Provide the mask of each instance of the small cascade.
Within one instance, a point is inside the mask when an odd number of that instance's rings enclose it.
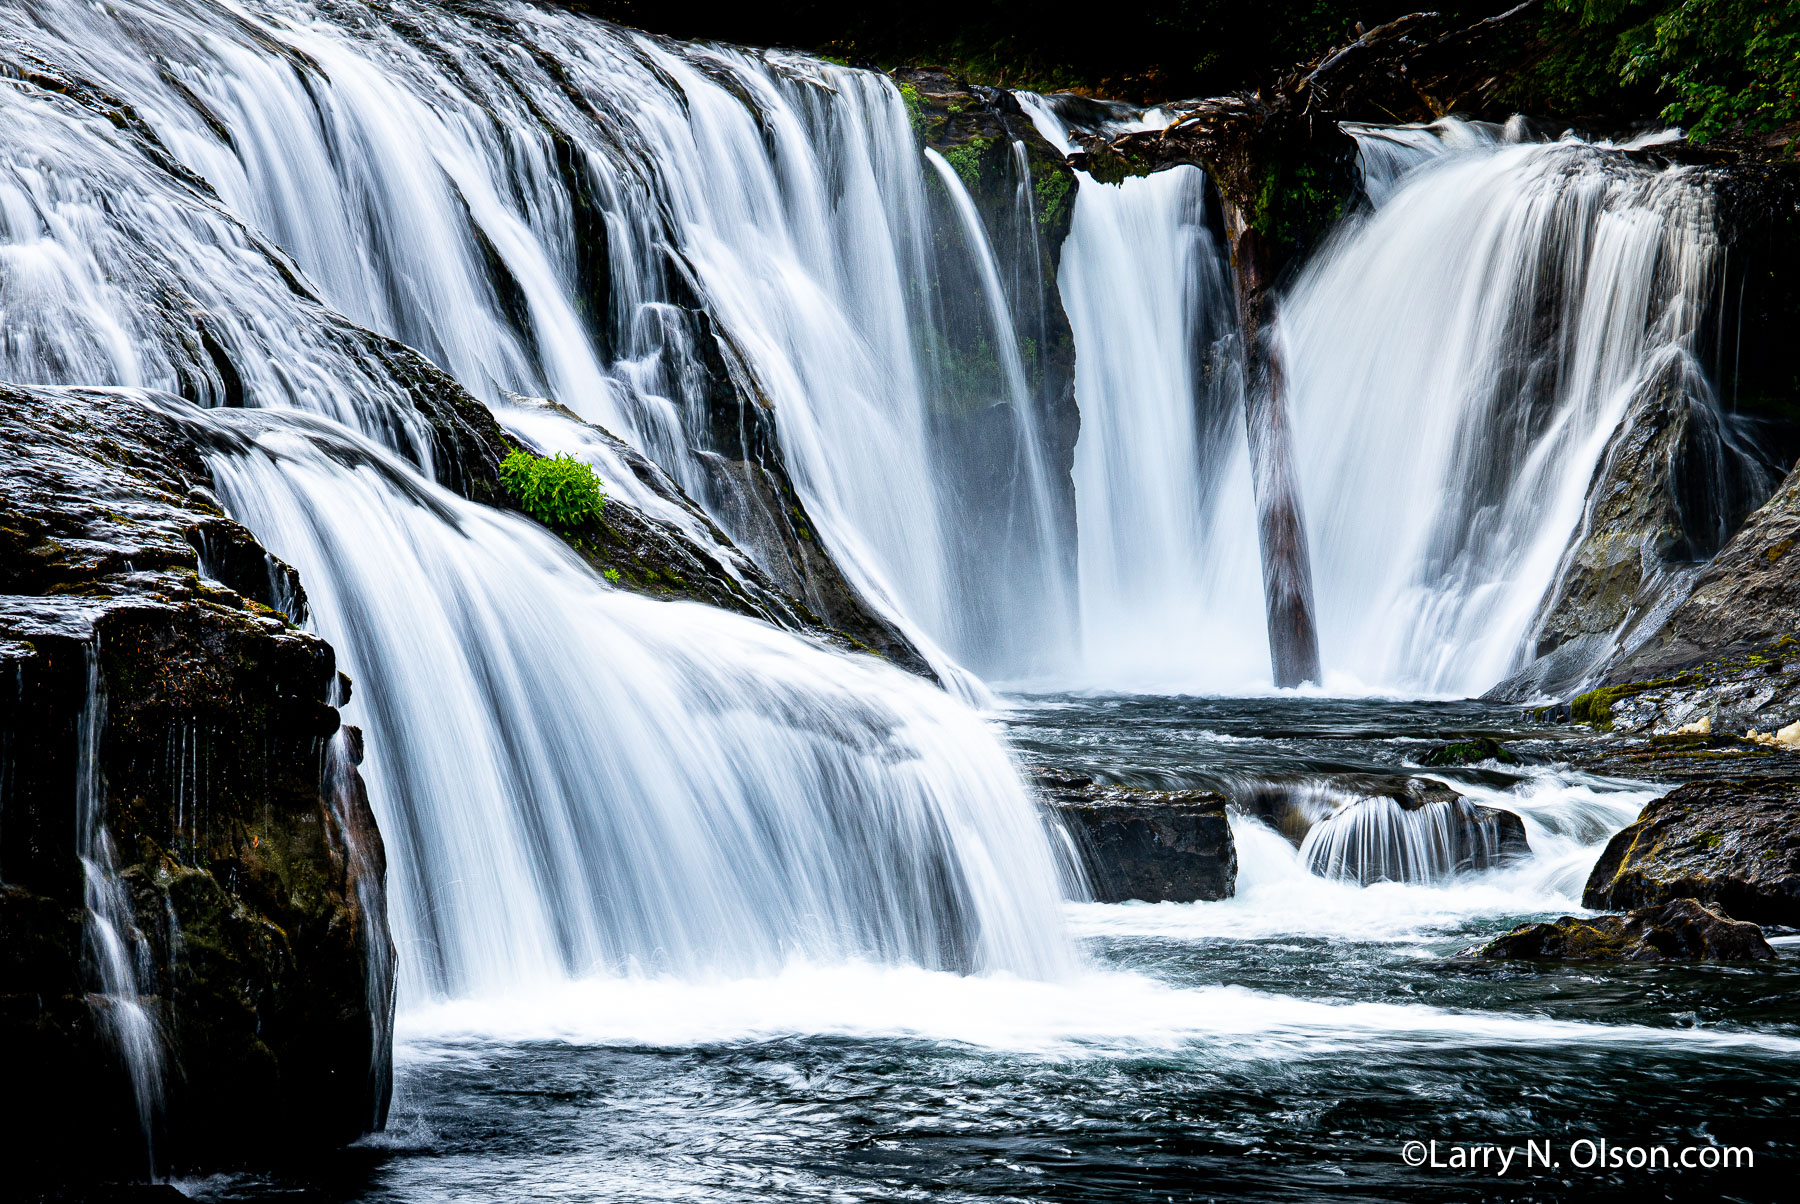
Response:
[[[1300,857],[1311,873],[1325,878],[1344,879],[1364,885],[1382,881],[1423,884],[1441,882],[1457,872],[1490,868],[1506,860],[1498,813],[1457,796],[1408,808],[1395,798],[1378,796],[1351,800],[1310,828],[1300,847]]]
[[[98,656],[90,645],[87,663],[87,696],[78,722],[76,812],[77,852],[83,872],[85,916],[84,935],[86,969],[92,984],[89,1000],[98,1026],[112,1043],[128,1076],[142,1134],[146,1165],[155,1172],[155,1134],[164,1081],[162,1042],[154,1021],[142,1002],[142,985],[151,978],[147,947],[138,933],[129,898],[118,876],[113,841],[106,825],[107,793],[100,748],[105,725],[105,692]]]
[[[222,501],[306,581],[313,620],[358,685],[345,718],[368,729],[369,753],[361,765],[389,852],[390,898],[404,1003],[505,992],[595,974],[774,974],[792,959],[827,964],[851,960],[1053,978],[1076,964],[1060,915],[1059,866],[1035,808],[995,735],[941,690],[867,658],[829,653],[767,627],[698,605],[650,601],[610,590],[554,537],[528,522],[471,504],[424,482],[383,449],[316,418],[263,410],[189,417],[202,426]]]

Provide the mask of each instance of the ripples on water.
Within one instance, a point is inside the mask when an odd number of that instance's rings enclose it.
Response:
[[[595,979],[527,997],[444,1004],[401,1016],[399,1090],[389,1133],[305,1172],[182,1183],[188,1194],[212,1199],[431,1200],[1100,1200],[1297,1199],[1778,1198],[1766,1172],[1514,1171],[1506,1178],[1406,1168],[1397,1153],[1407,1138],[1460,1142],[1597,1139],[1624,1145],[1752,1145],[1762,1170],[1792,1162],[1793,1073],[1800,1064],[1800,968],[1791,956],[1761,967],[1478,965],[1453,955],[1520,920],[1572,910],[1598,845],[1657,791],[1558,769],[1557,732],[1517,727],[1517,713],[1468,703],[1058,698],[1024,700],[1000,717],[1022,759],[1069,765],[1137,785],[1233,787],[1260,776],[1405,771],[1428,744],[1472,734],[1498,734],[1538,763],[1513,773],[1490,766],[1433,773],[1468,793],[1521,811],[1540,854],[1521,866],[1429,886],[1355,885],[1307,876],[1292,845],[1252,820],[1236,820],[1242,867],[1237,898],[1207,905],[1067,905],[1091,964],[1068,981],[956,976],[898,967],[793,965],[779,976],[751,980]]]

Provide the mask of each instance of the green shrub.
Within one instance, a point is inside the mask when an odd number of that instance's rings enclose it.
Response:
[[[606,501],[599,480],[590,465],[565,454],[546,459],[515,447],[500,464],[501,484],[527,514],[545,525],[562,528],[574,528],[599,517]]]

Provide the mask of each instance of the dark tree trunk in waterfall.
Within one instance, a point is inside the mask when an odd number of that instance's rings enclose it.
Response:
[[[1268,287],[1268,253],[1263,239],[1254,228],[1244,228],[1231,239],[1234,281],[1245,360],[1245,416],[1256,506],[1273,682],[1279,688],[1319,682],[1321,671],[1314,607],[1311,563],[1292,456],[1283,364],[1273,330],[1273,300]]]
[[[1336,221],[1358,187],[1354,144],[1338,125],[1341,120],[1426,121],[1457,109],[1489,110],[1505,64],[1517,64],[1543,52],[1531,29],[1541,0],[1527,0],[1504,14],[1458,29],[1437,13],[1416,13],[1369,31],[1351,43],[1253,93],[1170,105],[1177,118],[1163,130],[1086,138],[1071,162],[1104,182],[1190,163],[1203,169],[1218,191],[1231,256],[1246,380],[1245,409],[1257,508],[1272,666],[1278,687],[1320,680],[1309,554],[1293,465],[1282,365],[1273,329],[1276,284]]]

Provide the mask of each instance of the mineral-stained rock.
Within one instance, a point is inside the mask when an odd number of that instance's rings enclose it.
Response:
[[[334,702],[346,696],[330,645],[292,624],[304,603],[298,581],[213,503],[204,466],[180,427],[153,408],[119,392],[0,387],[0,967],[0,1042],[10,1100],[4,1138],[9,1178],[144,1175],[146,1119],[160,1166],[179,1167],[301,1152],[351,1140],[379,1124],[388,1102],[392,958],[382,897],[383,851]],[[128,1013],[118,998],[135,994],[153,1030],[150,1055],[128,1061],[107,1026]],[[112,913],[131,982],[113,991],[96,960],[99,911]],[[148,1117],[133,1091],[130,1066],[151,1067]]]
[[[1088,777],[1061,769],[1035,769],[1034,781],[1078,849],[1096,901],[1186,902],[1223,899],[1236,893],[1237,856],[1223,797],[1208,791],[1160,791],[1097,783]]]
[[[1753,961],[1775,956],[1758,925],[1733,919],[1690,898],[1681,898],[1656,906],[1640,908],[1623,915],[1603,915],[1584,919],[1566,916],[1552,923],[1522,925],[1470,953],[1475,956],[1500,959],[1598,959],[1628,961]]]
[[[1595,865],[1584,892],[1583,905],[1598,909],[1640,908],[1689,897],[1723,909],[1733,917],[1761,924],[1800,925],[1800,785],[1792,780],[1753,779],[1701,782],[1682,787],[1648,805],[1638,820],[1615,835]]]

